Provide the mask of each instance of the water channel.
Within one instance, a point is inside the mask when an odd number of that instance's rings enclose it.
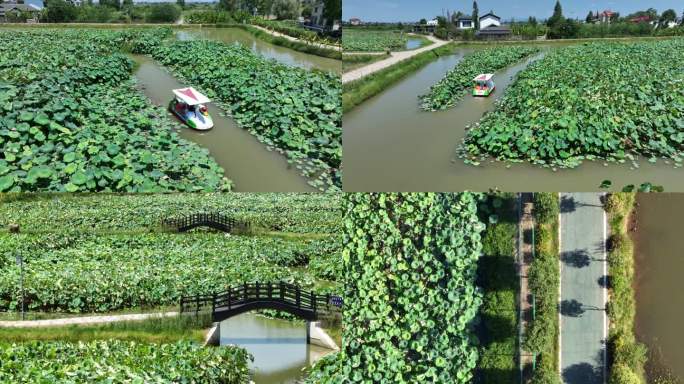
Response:
[[[178,131],[181,136],[209,150],[212,156],[224,169],[227,177],[235,183],[235,190],[243,192],[300,192],[315,191],[295,167],[289,164],[284,156],[274,151],[270,151],[251,134],[238,126],[230,116],[221,116],[222,110],[210,103],[208,107],[216,127],[206,133],[183,127]],[[185,40],[199,38],[211,39],[230,43],[237,42],[249,46],[256,53],[281,62],[306,68],[341,71],[341,61],[305,54],[259,41],[246,31],[233,28],[193,28],[176,31],[176,37]],[[141,89],[154,104],[165,107],[172,98],[172,89],[193,85],[180,82],[148,56],[140,55],[131,55],[138,65],[135,75]],[[169,113],[170,120],[176,118]]]
[[[254,357],[254,361],[249,365],[253,373],[252,380],[257,384],[293,384],[303,377],[303,369],[309,366],[319,359],[332,351],[324,348],[306,344],[306,327],[304,323],[265,318],[252,313],[247,313],[223,321],[220,325],[220,345],[234,344],[243,347]]]
[[[540,55],[498,72],[494,78],[498,89],[490,98],[477,98],[467,95],[456,107],[440,112],[424,112],[420,110],[418,96],[427,93],[431,85],[435,84],[469,52],[480,47],[463,46],[455,54],[441,57],[345,114],[343,119],[344,165],[344,187],[346,191],[460,191],[465,190],[485,191],[495,188],[507,191],[533,190],[551,192],[561,190],[597,190],[602,181],[608,179],[612,181],[614,188],[621,189],[627,185],[647,182],[664,186],[666,190],[684,190],[684,171],[660,161],[654,165],[642,159],[638,169],[630,170],[631,164],[605,164],[601,162],[586,162],[578,168],[555,171],[529,164],[508,164],[500,162],[484,162],[479,166],[467,165],[454,154],[466,134],[466,127],[477,122],[487,112],[494,108],[494,102],[501,97],[515,75]],[[540,44],[544,52],[568,43]]]
[[[656,377],[665,375],[668,370],[680,380],[684,380],[684,335],[682,331],[682,319],[684,315],[684,295],[680,294],[683,288],[682,277],[684,273],[684,239],[680,227],[681,219],[684,215],[684,194],[639,194],[637,200],[638,204],[637,215],[637,229],[635,237],[636,277],[635,281],[637,310],[635,329],[638,340],[646,344],[649,348],[650,359],[647,368],[650,378],[649,382],[654,382]]]

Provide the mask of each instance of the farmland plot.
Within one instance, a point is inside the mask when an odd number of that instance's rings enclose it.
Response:
[[[179,137],[173,130],[163,110],[150,106],[145,97],[135,89],[131,76],[133,62],[119,51],[143,52],[159,44],[169,30],[136,31],[63,30],[43,30],[39,31],[1,31],[0,48],[0,191],[129,191],[141,192],[166,191],[229,190],[232,184],[223,175],[223,171],[204,149]]]
[[[637,167],[636,161],[640,156],[656,163],[658,157],[681,167],[684,139],[684,38],[660,41],[632,43],[603,42],[580,45],[559,49],[525,69],[509,89],[498,107],[470,131],[459,151],[468,163],[478,164],[482,159],[490,157],[498,160],[518,162],[525,161],[544,166],[572,168],[578,166],[585,160],[602,160],[621,163],[630,161]]]

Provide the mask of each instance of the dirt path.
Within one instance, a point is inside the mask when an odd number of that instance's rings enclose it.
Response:
[[[47,327],[53,327],[73,325],[84,325],[110,323],[124,321],[132,321],[149,319],[153,318],[170,317],[178,315],[178,312],[165,312],[163,313],[131,314],[123,315],[101,316],[76,317],[70,318],[39,320],[13,321],[0,321],[0,328],[24,328]]]
[[[521,314],[520,319],[520,327],[519,332],[521,341],[532,317],[532,298],[529,286],[529,281],[528,276],[531,265],[534,259],[533,233],[535,224],[533,213],[533,195],[530,193],[522,193],[520,199],[519,245],[520,279],[520,291],[519,302]],[[520,346],[521,356],[520,364],[523,372],[533,364],[533,355],[523,350],[522,346]]]
[[[343,74],[342,79],[343,84],[357,80],[386,68],[424,52],[438,48],[449,43],[449,41],[440,40],[432,36],[425,36],[434,43],[425,47],[410,51],[391,52],[391,57],[384,60],[378,61],[368,65]]]
[[[299,42],[300,43],[315,46],[320,48],[332,50],[336,51],[340,51],[342,50],[341,46],[327,45],[328,44],[316,43],[308,42],[285,34],[274,31],[268,29],[257,25],[251,24],[251,26],[264,32],[277,37],[281,37],[291,41]]]

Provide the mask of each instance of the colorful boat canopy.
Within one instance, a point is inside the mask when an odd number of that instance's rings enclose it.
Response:
[[[481,74],[474,78],[474,81],[487,81],[491,80],[494,75],[492,74]]]
[[[178,99],[183,102],[189,105],[195,105],[202,104],[210,102],[210,99],[193,88],[189,86],[188,88],[174,89],[173,92]]]

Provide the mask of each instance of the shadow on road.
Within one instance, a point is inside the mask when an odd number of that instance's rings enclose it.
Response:
[[[588,363],[579,363],[565,368],[562,373],[564,383],[569,384],[598,384],[603,382],[602,377],[601,368],[596,368]]]
[[[577,268],[581,268],[589,266],[592,260],[589,255],[588,251],[585,249],[577,249],[579,250],[567,251],[561,253],[561,260],[566,264],[573,267]]]

